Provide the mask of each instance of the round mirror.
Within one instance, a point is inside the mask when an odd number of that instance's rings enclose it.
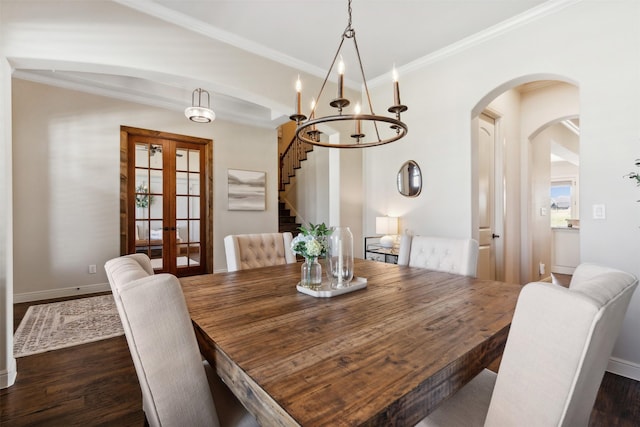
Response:
[[[409,160],[402,165],[397,176],[397,185],[399,193],[407,197],[415,197],[420,194],[422,187],[422,180],[421,171],[417,163],[413,160]]]

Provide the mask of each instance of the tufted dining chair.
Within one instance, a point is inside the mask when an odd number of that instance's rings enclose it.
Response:
[[[119,296],[122,309],[120,313],[131,354],[138,362],[135,367],[146,401],[144,409],[147,422],[152,427],[193,426],[210,427],[255,427],[259,425],[226,386],[208,363],[203,363],[180,283],[175,276],[168,274],[159,274],[143,277],[126,283],[119,287]]]
[[[475,277],[476,273],[479,247],[478,242],[472,239],[459,239],[436,237],[402,235],[398,255],[398,265],[405,265]]]
[[[295,255],[291,249],[291,243],[293,238],[292,233],[288,232],[282,233],[265,233],[249,234],[229,235],[224,238],[225,249],[227,264],[227,271],[231,272],[239,270],[249,269],[297,262]]]
[[[419,427],[527,426],[556,427],[587,426],[597,393],[631,298],[638,283],[637,278],[625,272],[592,264],[581,264],[575,271],[569,288],[542,282],[534,282],[524,286],[519,297],[500,366],[497,375],[486,369],[419,423]]]

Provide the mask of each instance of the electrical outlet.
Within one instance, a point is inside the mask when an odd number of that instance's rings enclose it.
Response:
[[[544,275],[545,273],[545,264],[543,263],[539,263],[539,273],[540,275]]]
[[[97,270],[96,269],[96,265],[89,265],[89,274],[96,274]]]

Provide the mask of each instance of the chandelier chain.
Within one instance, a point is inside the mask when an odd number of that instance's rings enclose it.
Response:
[[[354,31],[352,28],[352,13],[351,0],[348,0],[348,24],[344,31],[343,36],[344,37],[350,38],[354,36]]]

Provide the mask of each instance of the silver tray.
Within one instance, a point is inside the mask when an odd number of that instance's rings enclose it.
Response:
[[[299,292],[315,297],[322,297],[327,298],[351,292],[361,289],[366,288],[368,279],[354,276],[348,287],[332,288],[329,280],[323,281],[319,288],[313,289],[301,286],[299,281],[296,287]]]

